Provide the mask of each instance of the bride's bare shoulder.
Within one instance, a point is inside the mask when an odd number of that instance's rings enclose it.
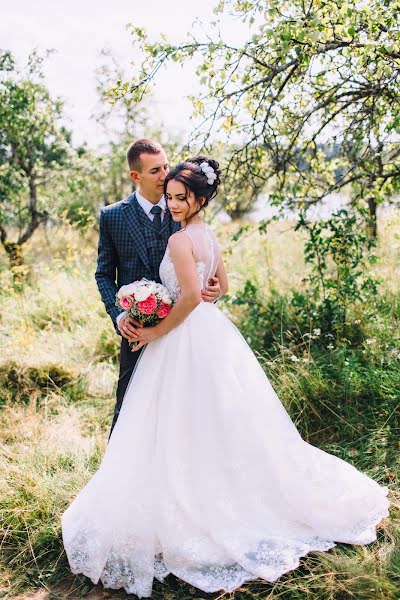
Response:
[[[184,230],[180,230],[170,236],[168,241],[168,245],[171,251],[188,248],[188,249],[192,249],[192,242],[190,237],[186,234]]]

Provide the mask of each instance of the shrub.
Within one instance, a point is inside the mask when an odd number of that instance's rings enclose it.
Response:
[[[52,392],[56,391],[60,392],[71,401],[81,399],[85,393],[86,388],[85,379],[82,375],[78,376],[72,371],[59,365],[52,364],[33,367],[20,365],[13,361],[8,361],[0,365],[0,406],[4,405],[11,402],[21,402],[27,404],[35,396],[37,406]]]

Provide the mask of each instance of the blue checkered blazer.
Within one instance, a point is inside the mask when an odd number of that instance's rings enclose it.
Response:
[[[146,240],[150,234],[160,241],[160,238],[154,228],[154,234],[147,228],[144,232],[143,215],[148,218],[137,201],[135,192],[123,200],[114,204],[104,207],[100,212],[99,234],[97,267],[95,277],[102,300],[117,332],[116,319],[121,311],[115,304],[115,296],[120,287],[140,278],[158,279],[158,272],[152,272],[147,250]],[[161,262],[169,236],[180,229],[180,224],[174,222],[167,209],[162,223],[161,234],[165,244],[159,258]]]

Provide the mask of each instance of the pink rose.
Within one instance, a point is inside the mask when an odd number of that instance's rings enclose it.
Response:
[[[167,316],[170,312],[171,310],[171,306],[167,304],[162,302],[157,312],[158,317],[163,318]]]
[[[132,296],[125,296],[120,299],[120,304],[122,309],[123,308],[125,310],[129,310],[132,306],[134,302],[134,297]]]
[[[157,301],[154,295],[150,295],[146,300],[139,302],[138,302],[137,306],[139,311],[144,314],[150,314],[154,313],[157,307]]]

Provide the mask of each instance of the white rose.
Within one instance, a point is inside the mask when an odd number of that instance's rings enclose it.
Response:
[[[164,296],[162,297],[162,301],[164,304],[168,304],[168,305],[172,304],[172,301],[170,297],[168,296]]]
[[[135,293],[135,299],[139,302],[146,300],[151,294],[151,293],[147,287],[143,286],[142,286],[138,288]]]
[[[167,291],[163,285],[159,284],[158,283],[155,292],[159,298],[160,298],[166,294],[167,292]]]
[[[157,291],[157,283],[153,282],[152,283],[147,285],[147,289],[148,289],[150,294],[155,294]]]
[[[118,298],[120,298],[135,294],[136,289],[137,285],[136,282],[123,286],[122,285],[117,294]]]

